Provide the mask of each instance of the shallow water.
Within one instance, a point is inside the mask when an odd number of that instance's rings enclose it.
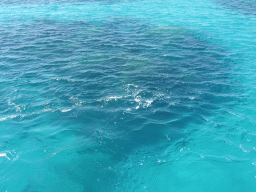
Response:
[[[0,76],[0,114],[1,140],[0,159],[1,163],[0,186],[1,191],[16,192],[49,191],[53,192],[66,191],[82,192],[117,191],[254,191],[256,175],[255,99],[256,27],[255,9],[253,1],[167,1],[63,1],[19,1],[1,1],[0,8]]]

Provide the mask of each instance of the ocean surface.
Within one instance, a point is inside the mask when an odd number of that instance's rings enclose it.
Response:
[[[0,0],[0,192],[176,192],[256,192],[256,0],[74,0]]]

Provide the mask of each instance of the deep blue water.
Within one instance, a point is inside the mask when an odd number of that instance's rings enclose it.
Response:
[[[104,1],[62,0],[21,0],[2,0],[0,4],[0,160],[0,192],[61,192],[65,191],[80,192],[128,192],[132,191],[167,192],[176,191],[227,192],[250,192],[256,190],[256,105],[255,101],[256,85],[255,67],[256,61],[256,1],[242,0],[208,0],[204,1],[144,0],[129,1],[115,0]]]

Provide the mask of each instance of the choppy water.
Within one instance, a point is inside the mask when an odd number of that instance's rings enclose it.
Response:
[[[255,66],[256,62],[256,1],[244,0],[207,0],[203,1],[187,0],[176,1],[172,0],[101,1],[63,0],[58,1],[2,0],[0,4],[0,145],[0,191],[15,192],[61,192],[65,191],[82,192],[118,191],[129,192],[147,191],[152,192],[172,191],[247,192],[256,191],[256,104],[255,100],[256,86]]]

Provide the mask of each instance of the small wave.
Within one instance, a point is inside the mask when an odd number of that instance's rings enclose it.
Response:
[[[106,104],[109,102],[113,102],[121,100],[124,102],[122,102],[126,109],[125,112],[131,111],[133,109],[137,110],[140,108],[147,108],[151,106],[151,104],[160,96],[155,95],[150,91],[144,88],[141,88],[137,89],[139,86],[132,84],[127,84],[126,87],[124,94],[120,95],[112,95],[96,100],[99,102],[105,102]],[[164,95],[162,93],[160,97]],[[127,105],[128,103],[128,107]]]
[[[72,110],[73,109],[64,109],[60,110],[60,111],[64,113]]]
[[[142,97],[135,97],[134,101],[139,104],[138,105],[138,106],[135,107],[135,109],[139,109],[141,105],[143,108],[146,108],[150,106],[152,105],[150,104],[152,104],[154,100],[152,99],[145,99],[147,100],[140,98]]]
[[[105,99],[103,100],[108,101],[114,100],[117,101],[118,99],[122,99],[124,97],[120,96],[110,96]]]
[[[7,155],[6,153],[5,153],[0,153],[0,157],[4,157],[8,159],[9,161],[10,159]]]
[[[96,100],[99,102],[103,102],[101,101],[108,102],[113,100],[116,101],[123,98],[127,98],[126,97],[120,96],[108,96],[108,97]]]
[[[35,115],[41,114],[47,112],[54,112],[58,110],[54,109],[46,108],[48,109],[45,109],[37,111],[30,113],[24,114],[12,115],[4,117],[2,117],[1,116],[0,121],[4,121],[8,119],[11,119],[19,117],[22,118],[30,116]]]
[[[21,106],[16,104],[16,103],[10,101],[12,100],[8,99],[8,105],[10,106],[14,106],[16,111],[17,112],[21,112],[21,110],[27,108],[25,106]]]
[[[144,105],[145,107],[149,107],[153,102],[152,98],[151,100],[146,100]]]
[[[194,97],[189,97],[190,100],[194,100],[196,98]]]
[[[12,119],[17,117],[17,115],[13,115],[9,116],[0,118],[0,121],[3,121],[7,119]]]
[[[235,116],[241,118],[245,118],[243,117],[242,116],[235,113],[231,111],[227,110],[226,109],[227,112]]]
[[[127,84],[128,87],[133,87],[138,88],[139,86],[132,84]]]
[[[76,106],[83,106],[81,105],[85,103],[85,102],[77,97],[71,96],[73,97],[68,98],[73,101],[75,107]]]

